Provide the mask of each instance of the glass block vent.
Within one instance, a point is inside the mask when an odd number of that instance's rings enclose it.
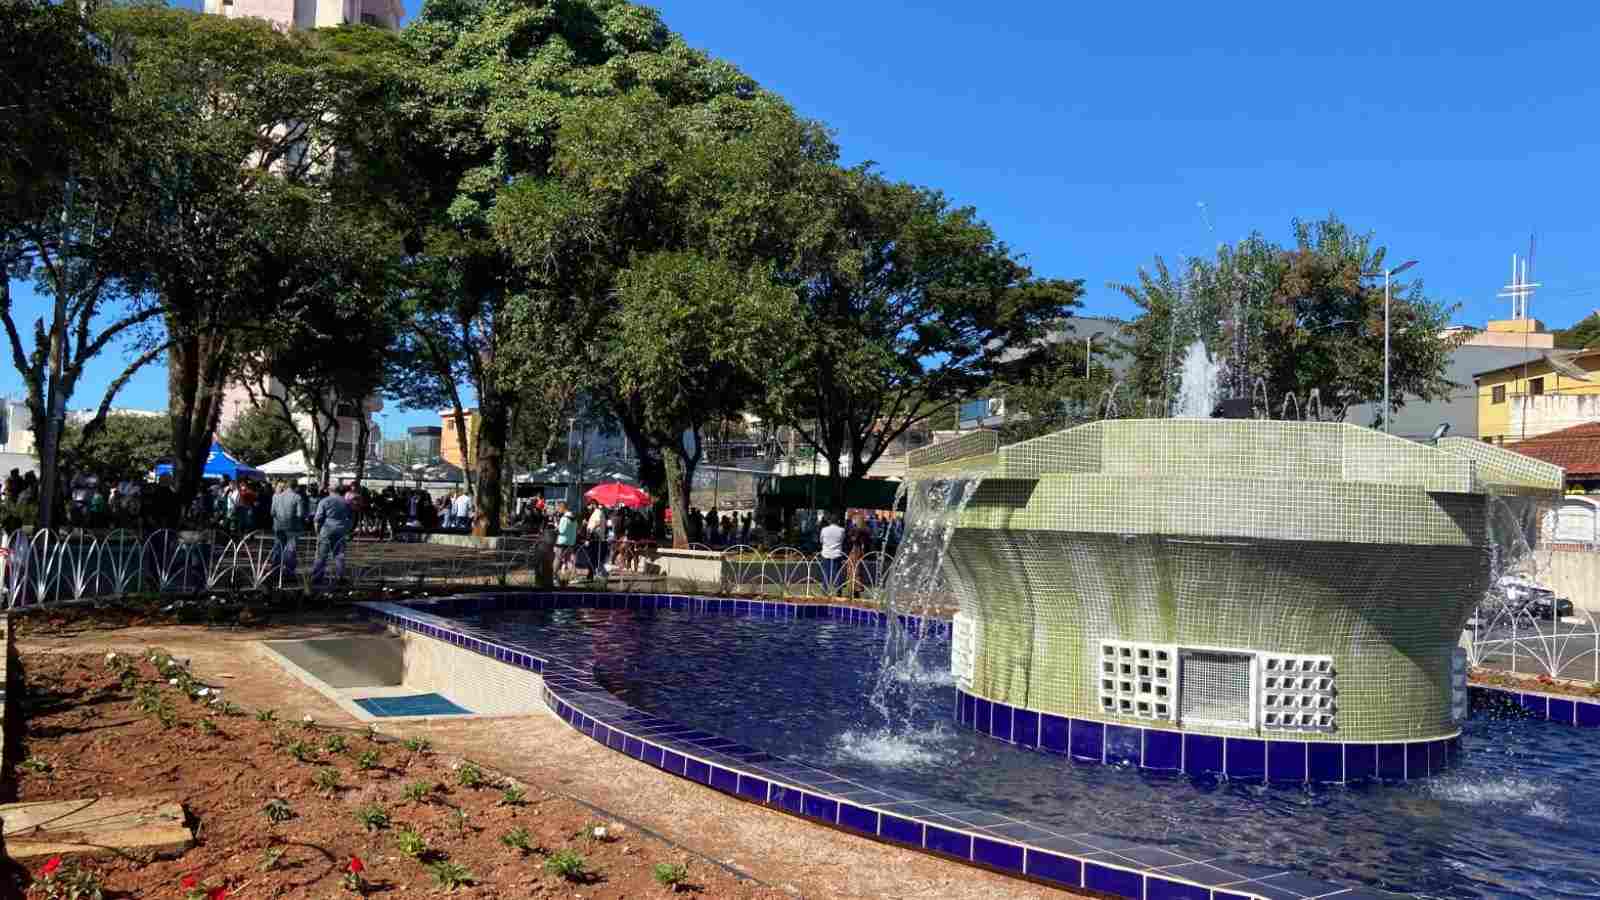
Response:
[[[1253,727],[1253,712],[1255,708],[1253,686],[1254,654],[1221,651],[1184,649],[1179,651],[1179,693],[1181,700],[1181,721],[1187,723],[1232,727]]]
[[[1263,730],[1288,731],[1332,731],[1336,729],[1336,674],[1331,656],[1317,656],[1263,654],[1261,658],[1261,726]]]
[[[1173,721],[1175,709],[1175,655],[1173,646],[1108,640],[1101,642],[1098,687],[1101,710],[1107,714],[1165,721]]]

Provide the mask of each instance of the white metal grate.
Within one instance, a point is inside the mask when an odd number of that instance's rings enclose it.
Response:
[[[1255,707],[1252,688],[1253,655],[1201,650],[1179,650],[1181,721],[1191,723],[1224,726],[1252,727]]]
[[[1102,711],[1108,714],[1166,721],[1172,720],[1174,709],[1174,650],[1171,646],[1107,640],[1102,641],[1098,685]]]
[[[1332,731],[1336,729],[1337,703],[1337,677],[1331,656],[1272,655],[1262,655],[1261,720],[1263,729]]]

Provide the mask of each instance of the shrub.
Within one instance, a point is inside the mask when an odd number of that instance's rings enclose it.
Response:
[[[337,754],[342,753],[346,750],[347,744],[345,737],[338,734],[328,735],[323,744],[323,749],[330,754]]]
[[[424,753],[429,751],[431,747],[430,741],[427,738],[415,737],[405,739],[402,744],[406,750],[415,753]]]
[[[687,869],[685,865],[672,863],[658,863],[653,868],[653,877],[656,882],[661,885],[675,891],[687,880]]]
[[[197,724],[199,729],[202,734],[209,735],[215,735],[219,730],[215,723],[210,718],[201,718]]]
[[[390,826],[390,818],[385,808],[377,804],[368,804],[357,811],[356,817],[368,832],[374,832]]]
[[[379,767],[380,757],[380,753],[375,749],[370,749],[360,754],[357,759],[357,766],[364,771]]]
[[[59,855],[48,860],[39,870],[39,882],[43,886],[45,896],[51,900],[102,900],[104,893],[98,876],[81,867],[77,862],[64,862]]]
[[[413,859],[422,859],[429,851],[427,844],[420,834],[413,829],[405,828],[395,833],[395,842],[397,850],[403,855]]]
[[[50,774],[53,770],[53,766],[49,761],[42,757],[28,757],[18,765],[26,771],[37,774]]]
[[[256,716],[257,721],[265,723],[276,721],[276,712],[272,709],[262,709],[257,711]]]
[[[285,751],[299,762],[310,762],[316,755],[316,751],[312,746],[303,741],[296,740],[288,744]]]
[[[313,775],[312,780],[316,787],[325,794],[334,794],[340,786],[341,776],[337,769],[329,768],[321,768]]]
[[[457,770],[458,783],[463,787],[476,788],[484,784],[485,777],[481,769],[473,763],[464,761]]]
[[[513,784],[504,788],[501,799],[499,801],[499,805],[513,806],[521,806],[526,804],[526,795],[524,790],[520,787]]]
[[[545,860],[544,867],[545,871],[570,881],[581,881],[587,873],[585,857],[569,849],[563,849],[552,854]]]
[[[263,812],[270,822],[277,823],[285,822],[294,817],[294,812],[287,802],[281,798],[273,798],[264,805]]]
[[[433,876],[436,883],[444,890],[453,891],[462,886],[475,883],[474,878],[469,870],[460,864],[444,860],[438,860],[429,865],[429,870]]]
[[[415,804],[426,803],[430,796],[438,787],[436,783],[428,781],[418,781],[407,785],[404,789],[405,798]]]
[[[500,840],[503,845],[526,854],[534,849],[530,833],[525,827],[519,827],[501,836]]]
[[[264,849],[262,853],[262,861],[260,867],[263,871],[273,871],[278,867],[283,856],[286,848],[280,845],[278,846],[270,846]]]

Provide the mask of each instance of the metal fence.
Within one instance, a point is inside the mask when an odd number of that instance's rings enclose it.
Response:
[[[1600,682],[1600,623],[1593,611],[1578,606],[1567,616],[1560,615],[1559,603],[1550,603],[1548,610],[1516,602],[1492,590],[1475,612],[1462,636],[1470,665],[1525,675],[1543,675],[1558,679]]]

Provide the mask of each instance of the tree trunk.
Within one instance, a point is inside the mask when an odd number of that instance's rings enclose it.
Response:
[[[485,537],[499,535],[502,522],[502,486],[503,456],[508,437],[510,409],[507,396],[497,391],[488,391],[479,396],[479,420],[474,449],[477,477],[475,504],[476,512],[473,528],[474,536]]]
[[[673,548],[686,548],[689,542],[686,527],[690,481],[685,478],[684,463],[684,453],[669,451],[663,454],[664,471],[669,507],[672,516],[671,531]]]
[[[220,416],[223,385],[228,368],[219,357],[225,351],[223,340],[191,335],[174,341],[169,353],[169,411],[173,432],[173,489],[179,514],[189,506],[200,489],[217,422]]]
[[[356,487],[360,487],[365,474],[366,452],[367,443],[370,437],[370,423],[366,407],[366,397],[358,400],[358,410],[360,414],[358,420],[356,445],[354,449],[355,459],[354,470]]]

